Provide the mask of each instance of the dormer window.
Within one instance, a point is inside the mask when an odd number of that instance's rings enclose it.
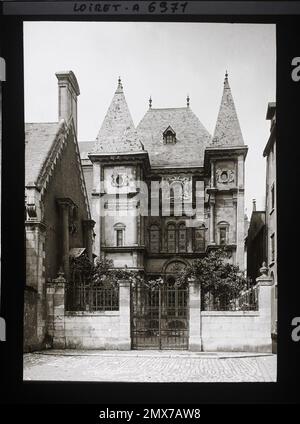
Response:
[[[170,125],[164,132],[163,134],[163,138],[164,144],[172,144],[176,143],[176,134],[174,130],[173,130]]]

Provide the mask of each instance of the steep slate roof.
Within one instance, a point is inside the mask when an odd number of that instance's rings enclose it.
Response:
[[[213,146],[238,146],[244,145],[243,137],[240,126],[235,107],[228,80],[228,75],[226,72],[224,83],[223,95],[222,98],[218,116],[214,134],[212,141]]]
[[[183,108],[149,109],[142,119],[137,128],[139,136],[145,148],[148,152],[151,166],[203,166],[204,151],[211,139],[211,136],[201,123],[198,118],[188,106]],[[176,134],[176,142],[173,144],[164,144],[163,139],[163,133],[170,125]]]
[[[122,153],[143,151],[143,147],[139,140],[123,91],[123,87],[119,78],[118,86],[108,110],[98,134],[96,142],[94,146],[93,153]]]
[[[25,185],[29,185],[37,183],[38,178],[55,141],[56,135],[60,127],[60,123],[56,122],[57,123],[26,123],[25,126]]]

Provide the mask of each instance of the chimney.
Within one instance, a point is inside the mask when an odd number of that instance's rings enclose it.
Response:
[[[252,211],[255,212],[256,210],[256,199],[253,199],[253,207]]]
[[[55,74],[58,80],[58,85],[59,95],[58,99],[59,107],[58,113],[59,117],[59,120],[64,119],[68,123],[72,116],[74,124],[76,133],[77,135],[77,97],[80,93],[79,86],[76,77],[72,71],[62,71]]]

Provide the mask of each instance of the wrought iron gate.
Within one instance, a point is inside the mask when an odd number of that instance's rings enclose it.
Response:
[[[166,284],[162,286],[150,287],[142,285],[137,285],[132,292],[132,303],[131,307],[132,313],[132,321],[131,325],[132,333],[132,349],[188,349],[188,286],[177,287],[172,284]]]

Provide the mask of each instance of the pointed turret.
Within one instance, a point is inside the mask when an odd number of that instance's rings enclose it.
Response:
[[[130,112],[124,95],[123,88],[120,77],[118,80],[118,85],[111,103],[109,107],[99,132],[96,141],[93,151],[93,153],[127,153],[143,151],[143,147],[138,138]]]
[[[228,74],[226,70],[224,85],[223,94],[222,98],[218,116],[214,134],[212,141],[212,145],[219,146],[239,146],[244,145],[244,142],[232,95],[228,80]]]

